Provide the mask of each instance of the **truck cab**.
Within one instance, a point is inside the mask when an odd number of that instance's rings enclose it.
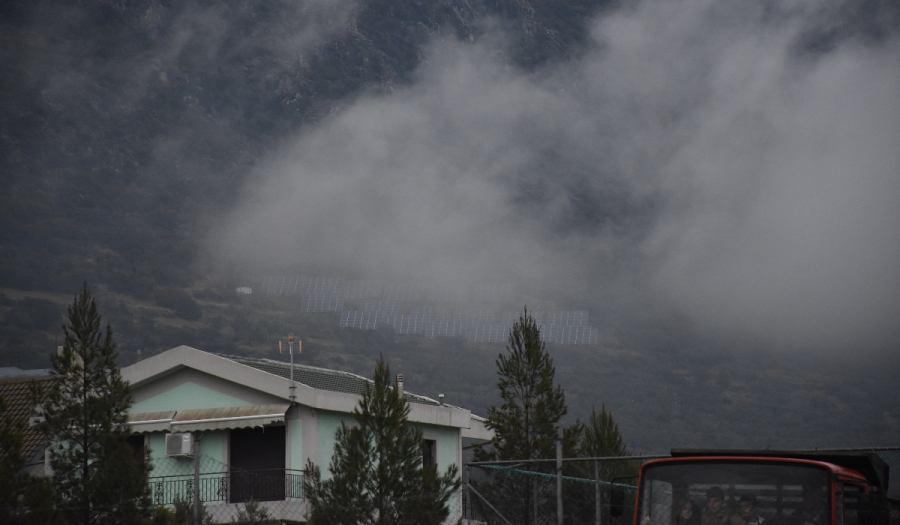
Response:
[[[634,525],[900,525],[900,503],[887,499],[888,467],[875,453],[852,453],[698,450],[673,450],[670,458],[649,461],[641,467],[635,506]]]

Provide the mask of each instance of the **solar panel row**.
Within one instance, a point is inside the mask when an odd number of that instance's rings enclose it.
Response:
[[[376,328],[378,320],[376,311],[348,311],[341,314],[340,325],[343,328],[355,328],[365,330],[373,330]]]
[[[472,293],[463,288],[437,287],[427,290],[407,284],[383,284],[371,281],[347,281],[340,277],[269,276],[264,278],[261,287],[265,294],[302,294],[302,312],[341,312],[340,327],[372,330],[381,324],[390,324],[398,334],[422,334],[428,337],[462,336],[471,342],[506,342],[510,327],[519,319],[520,312],[497,313],[489,310],[458,310],[437,306],[430,306],[413,309],[407,314],[400,314],[400,303],[430,301],[441,303],[450,302],[462,302],[471,297],[484,302],[514,300],[514,288],[508,284],[489,284],[476,287]],[[558,344],[597,344],[598,330],[588,325],[589,311],[569,311],[535,312],[530,312],[541,329],[542,338],[548,342]],[[358,300],[360,306],[358,311],[343,311],[345,299]]]
[[[542,327],[541,332],[542,338],[547,342],[559,344],[596,344],[599,338],[598,334],[598,330],[590,326],[583,325],[577,326],[568,326],[550,325]]]
[[[343,311],[344,300],[343,297],[333,294],[327,295],[304,295],[302,301],[301,312],[339,312]]]
[[[376,281],[348,281],[341,277],[309,277],[293,275],[264,276],[260,287],[264,294],[276,295],[297,294],[341,294],[346,299],[354,300],[381,299],[402,302],[415,302],[426,301],[442,303],[460,303],[472,300],[478,302],[509,302],[515,300],[515,287],[508,283],[489,283],[461,286],[436,285],[423,287],[405,283],[384,283]]]

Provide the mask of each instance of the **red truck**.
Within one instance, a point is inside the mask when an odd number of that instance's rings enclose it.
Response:
[[[888,498],[888,465],[874,452],[741,451],[717,450],[673,450],[669,458],[649,461],[641,467],[635,503],[634,525],[900,525],[900,501]]]

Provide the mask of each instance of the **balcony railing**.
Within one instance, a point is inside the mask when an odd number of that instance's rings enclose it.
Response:
[[[208,473],[200,474],[198,495],[204,503],[222,502],[227,503],[239,503],[253,499],[257,501],[277,501],[303,499],[303,472],[298,470],[278,469]],[[194,475],[189,475],[150,477],[149,483],[153,500],[156,505],[173,504],[176,500],[193,501],[194,491]]]

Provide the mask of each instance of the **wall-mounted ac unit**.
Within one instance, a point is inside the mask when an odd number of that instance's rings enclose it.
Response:
[[[172,433],[166,435],[166,455],[170,457],[193,457],[194,453],[194,441],[192,433]]]

